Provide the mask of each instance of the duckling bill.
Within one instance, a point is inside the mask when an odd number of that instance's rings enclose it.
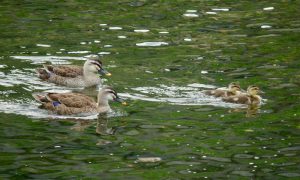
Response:
[[[110,104],[109,106],[109,101],[113,101],[118,102],[125,104],[124,100],[123,100],[117,95],[116,91],[109,87],[104,87],[98,92],[97,102],[92,98],[83,94],[77,93],[56,93],[38,94],[33,94],[33,97],[41,104],[40,108],[45,109],[59,115],[68,115],[84,113],[106,113],[111,111]]]
[[[111,76],[111,74],[103,68],[103,65],[101,61],[100,62],[100,57],[96,55],[89,57],[88,58],[82,67],[77,66],[73,65],[61,65],[57,66],[51,65],[44,65],[44,68],[39,68],[36,70],[40,79],[53,83],[60,85],[71,87],[89,87],[103,84],[99,75],[102,75]]]

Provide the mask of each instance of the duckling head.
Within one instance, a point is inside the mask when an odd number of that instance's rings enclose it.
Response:
[[[233,82],[229,84],[228,88],[230,92],[236,93],[237,91],[241,91],[240,85],[237,83]]]
[[[260,92],[260,90],[258,86],[257,86],[251,85],[253,86],[249,86],[247,89],[248,94],[252,96],[258,95]]]
[[[87,57],[87,60],[84,65],[84,72],[88,74],[89,73],[93,73],[93,74],[97,73],[101,75],[100,76],[106,75],[107,76],[111,76],[111,73],[110,73],[103,68],[103,64],[98,55],[89,55],[91,56]]]

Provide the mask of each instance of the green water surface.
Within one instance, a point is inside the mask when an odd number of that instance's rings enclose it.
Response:
[[[300,178],[300,133],[299,129],[300,105],[300,44],[300,1],[296,0],[223,0],[104,0],[96,1],[72,0],[68,1],[54,0],[1,0],[0,5],[0,44],[1,98],[0,125],[0,179],[132,179],[271,179]],[[129,98],[127,107],[112,103],[112,108],[124,112],[122,116],[108,118],[107,127],[116,130],[115,135],[101,135],[101,120],[66,120],[54,118],[39,118],[25,113],[30,110],[26,104],[34,103],[31,93],[44,91],[20,80],[14,73],[23,74],[28,79],[35,78],[34,69],[41,66],[29,60],[20,60],[14,56],[37,56],[80,57],[101,52],[110,52],[103,57],[104,64],[113,75],[104,83],[113,86],[119,93],[136,93],[132,88],[169,86],[185,87],[189,84],[195,83],[218,86],[226,86],[229,82],[238,81],[244,89],[249,85],[255,84],[263,90],[265,102],[258,111],[250,115],[243,109],[206,105],[182,105]],[[135,44],[144,42],[164,42],[169,44],[156,47],[140,47]],[[151,163],[137,162],[139,157],[160,157],[162,161]],[[81,65],[83,61],[69,60],[71,64]],[[187,17],[183,14],[190,13],[199,17]],[[150,32],[133,32],[145,28]],[[123,27],[119,30],[112,30],[108,27]],[[9,104],[20,104],[19,110]],[[212,8],[224,8],[229,10],[217,11]],[[75,51],[90,51],[86,53],[69,53]],[[148,94],[153,99],[160,94]],[[273,10],[262,10],[272,6]],[[49,45],[45,47],[36,44]]]

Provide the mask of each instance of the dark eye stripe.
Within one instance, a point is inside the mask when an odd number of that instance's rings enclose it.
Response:
[[[113,94],[117,97],[118,97],[117,93],[114,91],[108,91],[108,92]]]
[[[102,64],[100,64],[96,62],[91,62],[91,64],[93,64],[99,67],[100,68],[102,68]]]

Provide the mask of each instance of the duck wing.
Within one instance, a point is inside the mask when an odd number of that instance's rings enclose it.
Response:
[[[44,65],[44,68],[53,73],[57,75],[65,77],[69,77],[73,78],[78,76],[83,75],[83,68],[75,65],[70,65],[58,66],[48,65]]]
[[[47,96],[48,99],[54,102],[59,102],[59,103],[64,105],[67,107],[80,108],[91,107],[95,107],[96,105],[96,104],[95,100],[88,96],[82,94],[76,93],[48,93]]]

